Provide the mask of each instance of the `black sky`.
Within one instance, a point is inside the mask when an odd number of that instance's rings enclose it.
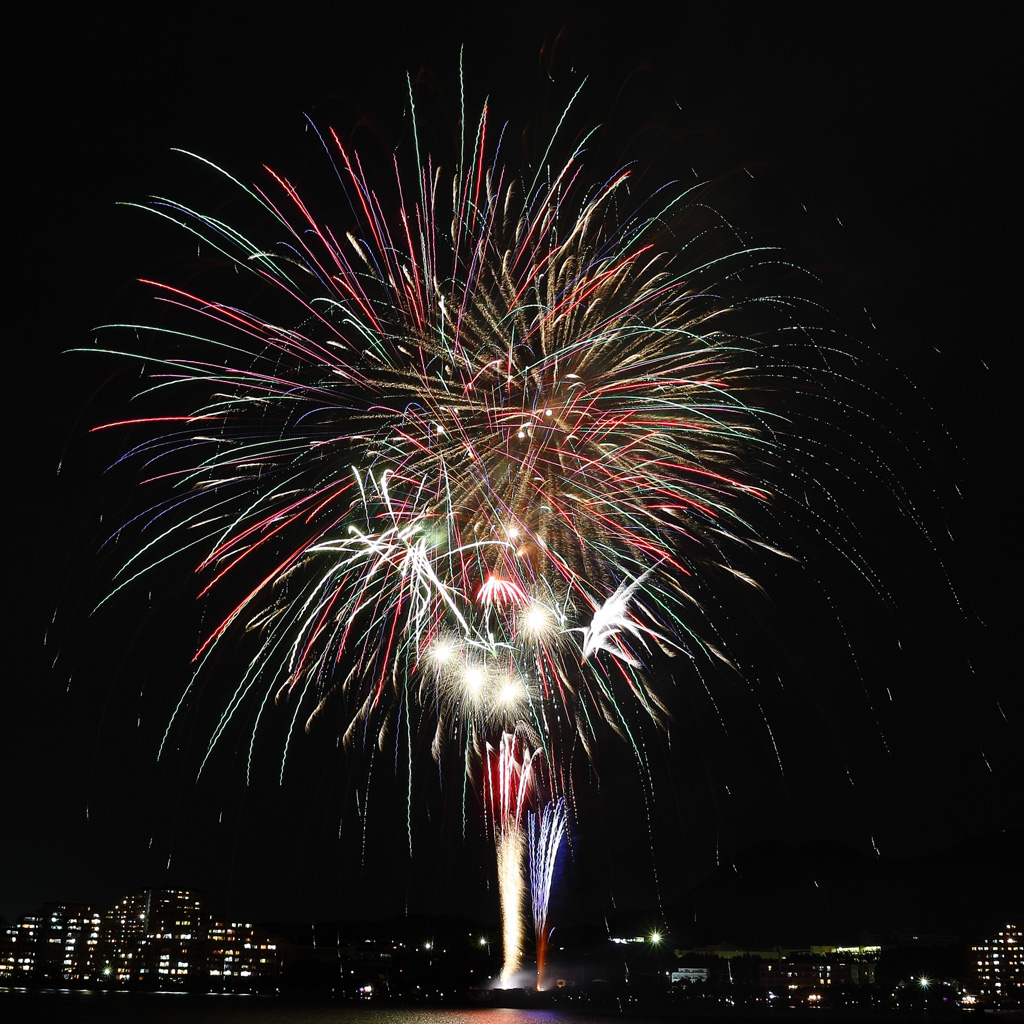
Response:
[[[423,785],[408,858],[404,783],[382,757],[374,765],[367,830],[358,826],[365,761],[343,757],[325,734],[292,751],[284,786],[276,785],[276,753],[263,749],[254,786],[244,787],[241,755],[229,743],[195,784],[201,730],[176,732],[170,757],[156,765],[155,750],[186,675],[200,623],[185,581],[164,573],[147,608],[145,594],[100,618],[86,618],[108,568],[94,551],[104,523],[116,522],[122,478],[103,474],[117,447],[87,432],[132,391],[123,368],[61,353],[91,342],[96,324],[148,315],[135,276],[177,273],[189,245],[118,202],[185,191],[219,203],[218,184],[199,179],[170,148],[190,149],[253,181],[263,162],[297,177],[319,156],[303,122],[364,119],[366,136],[400,133],[407,70],[455,111],[460,46],[473,106],[489,94],[494,116],[521,123],[549,96],[539,69],[551,64],[562,82],[590,79],[582,104],[593,122],[636,123],[635,152],[729,183],[724,195],[820,275],[823,293],[845,328],[880,357],[864,370],[890,407],[914,459],[905,461],[906,482],[938,553],[870,502],[851,509],[894,607],[839,592],[857,661],[853,669],[822,609],[787,578],[744,626],[752,661],[776,644],[754,686],[727,675],[714,684],[730,731],[721,729],[698,688],[680,684],[670,737],[647,736],[656,787],[647,799],[627,750],[603,745],[598,782],[581,773],[581,815],[565,886],[570,912],[670,901],[754,842],[827,840],[873,856],[908,859],[1021,824],[1019,671],[1011,654],[1017,522],[1010,452],[1012,252],[1008,25],[936,19],[933,7],[867,8],[862,5],[633,5],[613,18],[438,8],[403,19],[391,9],[298,3],[265,17],[249,8],[78,11],[31,34],[32,70],[14,81],[13,215],[11,430],[9,672],[2,727],[7,758],[0,911],[9,920],[51,898],[108,903],[132,887],[170,885],[201,889],[225,912],[258,919],[377,915],[409,909],[497,915],[490,860],[470,800],[464,840],[460,792]]]

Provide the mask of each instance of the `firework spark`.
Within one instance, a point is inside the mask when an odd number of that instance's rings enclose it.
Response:
[[[659,720],[665,708],[643,671],[652,649],[705,650],[690,621],[697,604],[686,583],[703,564],[728,564],[731,538],[746,531],[743,508],[768,496],[743,457],[767,445],[762,416],[752,402],[747,350],[720,323],[728,307],[709,287],[730,275],[729,261],[689,267],[685,253],[658,250],[659,224],[686,205],[686,194],[646,212],[628,196],[629,170],[587,188],[580,147],[561,165],[544,164],[524,182],[489,154],[487,110],[446,189],[442,170],[416,149],[412,175],[396,166],[393,206],[364,177],[359,159],[332,133],[329,145],[360,217],[346,236],[316,218],[285,178],[270,173],[279,195],[247,189],[286,236],[277,246],[262,247],[215,219],[168,200],[153,200],[151,210],[179,223],[294,306],[298,330],[195,292],[151,282],[160,300],[195,317],[194,329],[177,333],[197,354],[144,355],[154,390],[179,395],[187,410],[171,419],[179,428],[143,442],[132,452],[171,493],[148,511],[153,537],[122,570],[118,590],[178,548],[197,552],[202,595],[244,579],[246,588],[198,647],[198,669],[229,635],[248,629],[260,640],[228,714],[260,679],[268,696],[301,695],[308,703],[307,726],[334,694],[350,712],[346,740],[385,735],[407,692],[435,731],[434,750],[468,735],[472,748],[520,722],[541,736],[555,706],[589,748],[596,720],[628,734],[629,701]],[[157,339],[170,329],[122,324]]]
[[[637,200],[628,167],[590,184],[584,140],[555,162],[557,135],[539,163],[515,168],[495,141],[486,106],[475,127],[464,125],[462,149],[447,172],[415,140],[405,164],[397,153],[390,180],[371,181],[358,154],[332,131],[324,141],[355,215],[347,231],[318,218],[289,181],[268,169],[268,187],[239,187],[276,226],[278,242],[261,245],[215,217],[162,198],[146,207],[198,237],[203,247],[259,283],[277,313],[266,317],[201,292],[148,281],[171,315],[188,317],[184,328],[121,324],[152,342],[142,353],[152,392],[178,405],[174,415],[126,421],[146,437],[131,452],[160,496],[139,519],[146,541],[124,567],[114,593],[178,552],[195,554],[200,593],[233,592],[229,608],[198,646],[192,689],[219,646],[247,631],[250,658],[211,738],[210,751],[253,691],[291,703],[307,727],[331,705],[342,708],[344,741],[383,746],[403,714],[408,735],[430,730],[435,758],[455,751],[469,772],[489,775],[505,927],[507,979],[520,964],[524,850],[520,822],[529,787],[531,747],[554,764],[557,745],[578,739],[589,753],[601,722],[632,740],[634,715],[663,721],[666,708],[647,671],[652,659],[674,654],[721,656],[693,625],[700,608],[693,583],[708,566],[748,578],[729,558],[744,542],[764,543],[746,514],[770,496],[757,471],[774,442],[756,400],[755,345],[729,328],[734,275],[757,263],[757,251],[741,248],[708,258],[705,226],[688,242],[664,231],[702,205],[695,191]],[[543,813],[535,890],[538,951],[544,946],[551,873],[565,824],[558,800]]]
[[[539,991],[543,988],[547,949],[550,932],[547,917],[555,866],[565,833],[566,822],[564,800],[557,798],[545,805],[541,814],[531,814],[529,820],[529,848],[530,880],[537,963],[537,987]]]
[[[501,738],[498,751],[489,750],[489,767],[493,766],[489,780],[498,868],[498,877],[502,922],[504,959],[501,977],[502,987],[511,987],[522,963],[524,937],[523,914],[525,891],[523,869],[524,843],[522,820],[526,800],[532,786],[532,753],[524,749],[514,734],[504,733]]]

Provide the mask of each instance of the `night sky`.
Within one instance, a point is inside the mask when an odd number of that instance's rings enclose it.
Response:
[[[228,736],[197,783],[207,730],[237,667],[224,657],[159,764],[155,752],[182,688],[204,620],[184,561],[99,615],[89,615],[123,552],[97,554],[98,542],[115,530],[133,478],[105,470],[118,456],[117,438],[87,430],[124,412],[136,379],[131,365],[64,352],[92,342],[97,324],[159,317],[135,277],[187,280],[192,242],[141,212],[115,204],[160,193],[236,212],[226,185],[198,172],[170,148],[193,150],[252,182],[265,163],[301,181],[324,158],[302,115],[321,125],[362,123],[365,139],[400,136],[408,70],[437,109],[456,117],[460,46],[471,111],[489,95],[493,118],[523,124],[587,76],[580,110],[652,180],[711,178],[743,227],[783,245],[816,274],[829,315],[865,351],[864,384],[877,408],[877,435],[866,439],[897,470],[930,542],[903,517],[870,473],[836,497],[856,525],[856,541],[890,596],[882,601],[809,536],[798,537],[807,570],[776,566],[762,599],[724,603],[735,650],[751,671],[711,676],[718,711],[685,672],[674,682],[671,730],[644,734],[654,785],[646,793],[629,749],[603,736],[595,769],[577,771],[580,812],[556,904],[566,922],[678,901],[716,869],[767,845],[821,843],[869,861],[948,857],[951,890],[968,890],[955,851],[1021,825],[1021,675],[1011,654],[1019,514],[1009,449],[1014,373],[1010,365],[1013,249],[1008,25],[935,20],[934,7],[893,12],[856,5],[628,5],[611,20],[526,14],[523,10],[419,13],[404,22],[393,9],[298,3],[265,15],[138,7],[129,14],[73,13],[32,33],[33,74],[13,84],[15,116],[8,203],[15,216],[8,350],[12,357],[8,542],[13,555],[2,733],[6,767],[0,913],[9,921],[51,899],[109,904],[132,888],[166,886],[203,890],[214,909],[246,919],[287,921],[445,911],[497,918],[492,855],[472,793],[464,823],[461,790],[420,751],[410,858],[404,768],[386,755],[370,760],[340,751],[330,727],[293,743],[282,786],[272,736],[260,748],[252,786],[244,785],[245,733]],[[822,577],[832,606],[806,581]]]

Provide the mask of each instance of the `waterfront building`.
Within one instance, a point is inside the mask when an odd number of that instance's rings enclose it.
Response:
[[[207,958],[207,970],[212,984],[220,979],[226,987],[232,987],[238,979],[257,979],[264,981],[277,978],[279,969],[278,946],[251,924],[212,920],[208,927]]]
[[[47,903],[38,913],[24,915],[0,934],[0,984],[51,982],[137,986],[156,989],[253,990],[275,983],[279,974],[278,945],[251,924],[210,919],[199,896],[186,890],[141,890],[125,896],[104,913],[86,904]]]
[[[1012,1010],[1024,1007],[1024,955],[1022,949],[1024,934],[1020,926],[1013,923],[1007,923],[995,933],[970,948],[967,960],[964,1003],[969,1004],[978,1003],[999,1009]]]
[[[68,982],[88,982],[94,975],[98,966],[101,919],[99,912],[89,905],[77,903],[46,903],[39,913],[21,916],[15,925],[5,929],[0,955],[0,978],[11,980],[47,979]]]

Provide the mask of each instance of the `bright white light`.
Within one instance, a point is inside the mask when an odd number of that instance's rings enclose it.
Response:
[[[518,700],[522,694],[522,688],[513,680],[508,680],[501,686],[499,698],[502,703],[511,704]]]
[[[550,619],[548,613],[542,605],[533,604],[526,612],[524,616],[524,624],[527,629],[537,633],[542,632],[550,627]]]
[[[473,697],[477,696],[482,688],[485,679],[483,671],[479,667],[471,666],[466,671],[463,677],[463,681],[466,689]]]
[[[438,641],[430,647],[430,657],[437,663],[442,665],[448,662],[452,658],[455,649],[453,644],[449,641]]]
[[[503,965],[500,984],[501,988],[513,987],[515,976],[521,967],[523,938],[522,912],[525,894],[525,884],[522,867],[524,838],[521,831],[517,827],[501,835],[497,845],[498,870],[503,936]]]

